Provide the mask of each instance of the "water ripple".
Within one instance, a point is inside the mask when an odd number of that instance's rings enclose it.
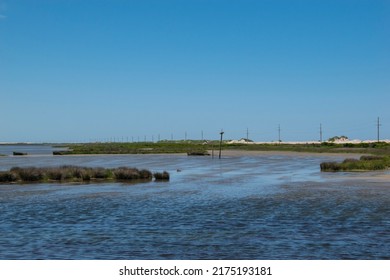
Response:
[[[389,259],[390,245],[390,193],[388,184],[372,184],[362,181],[323,177],[313,165],[320,162],[322,158],[312,157],[296,159],[282,156],[238,157],[215,162],[208,159],[192,159],[176,156],[162,156],[155,158],[137,156],[104,158],[109,166],[120,165],[125,162],[132,166],[152,164],[152,168],[169,170],[173,175],[170,183],[149,183],[137,185],[105,184],[93,184],[82,186],[65,184],[51,185],[0,185],[0,259]],[[90,157],[80,159],[92,166],[101,161],[101,157]],[[173,173],[179,166],[184,170],[179,173]],[[73,157],[73,164],[77,164],[78,157]],[[52,159],[44,158],[47,164]]]

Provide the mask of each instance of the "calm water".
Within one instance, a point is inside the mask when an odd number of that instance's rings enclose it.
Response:
[[[50,156],[0,157],[0,170],[6,170],[13,166],[46,166],[68,164],[91,166],[115,167],[126,165],[158,171],[168,170],[171,174],[171,181],[164,183],[153,182],[133,185],[127,184],[96,184],[82,185],[60,184],[16,185],[0,185],[0,259],[390,259],[390,182],[374,182],[375,179],[359,180],[356,175],[322,174],[319,170],[319,163],[332,158],[323,156],[287,156],[269,155],[226,157],[221,160],[204,157],[190,157],[179,155],[83,156],[56,157]]]
[[[13,155],[13,152],[17,152],[26,153],[29,155],[52,155],[52,152],[58,150],[64,150],[64,148],[54,148],[50,145],[39,145],[41,144],[33,145],[18,144],[12,145],[8,145],[0,144],[0,155]]]

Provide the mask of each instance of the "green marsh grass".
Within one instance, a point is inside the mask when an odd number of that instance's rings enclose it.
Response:
[[[350,171],[371,171],[384,170],[390,167],[390,156],[361,156],[360,159],[346,159],[342,162],[338,163],[339,162],[324,162],[320,164],[321,171],[326,172]]]
[[[168,172],[164,171],[165,172],[160,173],[162,172],[157,172],[153,174],[154,178],[159,181],[169,181],[170,177]]]
[[[35,167],[27,167],[23,168],[19,167],[14,167],[7,171],[0,171],[0,183],[15,183],[52,182],[85,182],[96,181],[100,182],[109,181],[139,181],[145,182],[153,180],[153,174],[151,171],[144,169],[138,170],[137,168],[123,167],[110,169],[106,169],[99,167],[95,168],[74,166],[61,166],[59,167],[43,167],[39,168]],[[164,171],[163,174],[169,181],[169,173]]]
[[[66,151],[56,152],[57,155],[78,154],[148,154],[171,153],[180,153],[189,154],[193,153],[202,154],[207,154],[207,151],[215,150],[219,149],[219,140],[208,141],[193,140],[181,141],[170,141],[148,142],[116,143],[93,143],[65,144],[61,146],[70,149]],[[229,144],[227,140],[222,142],[222,150],[266,151],[306,152],[323,153],[356,153],[367,154],[390,155],[390,144],[385,142],[373,143],[347,144],[339,144],[328,142],[309,144],[290,144],[282,143],[260,144],[240,144],[242,143]]]

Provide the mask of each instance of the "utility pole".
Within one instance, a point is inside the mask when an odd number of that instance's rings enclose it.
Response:
[[[281,133],[281,130],[280,125],[279,123],[278,130],[278,142],[281,143],[281,135],[280,137]]]
[[[221,159],[221,155],[222,143],[223,134],[224,134],[223,130],[221,130],[220,135],[220,140],[219,155],[219,159]]]
[[[381,126],[380,122],[380,118],[378,116],[377,121],[377,141],[379,144],[380,140],[380,126]]]
[[[249,140],[249,130],[247,127],[246,134],[246,139]]]
[[[320,143],[322,143],[322,125],[320,122]]]

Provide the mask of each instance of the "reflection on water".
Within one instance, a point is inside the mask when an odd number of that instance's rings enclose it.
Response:
[[[178,155],[134,155],[125,156],[13,157],[0,158],[0,170],[6,170],[13,166],[44,166],[68,164],[91,166],[115,167],[126,165],[158,171],[166,170],[171,173],[171,182],[152,182],[134,185],[104,183],[84,185],[58,184],[19,185],[0,185],[0,259],[390,259],[390,187],[388,183],[371,183],[334,173],[320,174],[319,163],[330,158],[317,156],[293,156],[269,155],[226,157],[221,160],[204,157],[190,157]]]

